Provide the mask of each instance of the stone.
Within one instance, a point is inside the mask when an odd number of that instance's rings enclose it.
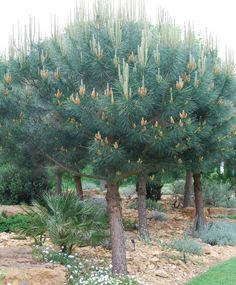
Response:
[[[159,262],[159,258],[157,257],[153,257],[152,259],[151,257],[151,262],[155,263]]]
[[[155,275],[160,277],[163,278],[168,278],[168,276],[167,272],[162,269],[159,269],[155,271]]]
[[[156,256],[160,254],[160,251],[156,250],[155,249],[152,253],[153,256]]]
[[[64,266],[51,264],[52,263],[45,263],[39,262],[33,258],[32,254],[32,250],[30,246],[21,245],[23,246],[12,246],[0,249],[0,270],[4,272],[3,284],[14,284],[18,285],[22,284],[29,285],[64,285],[67,279],[67,270]]]

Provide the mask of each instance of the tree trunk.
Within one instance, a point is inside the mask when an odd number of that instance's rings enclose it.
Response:
[[[146,207],[146,180],[144,177],[140,177],[138,183],[138,213],[139,227],[138,225],[139,233],[140,237],[144,240],[148,240],[149,236],[147,224]]]
[[[80,200],[83,200],[83,192],[81,180],[81,176],[74,176],[74,180],[75,182],[77,195]]]
[[[107,191],[106,198],[108,206],[109,219],[110,227],[111,242],[112,250],[112,269],[113,273],[122,274],[127,274],[126,254],[124,233],[122,219],[121,207],[120,202],[121,200],[119,192],[119,188],[118,184],[107,182]]]
[[[56,192],[58,195],[62,194],[62,177],[63,173],[60,169],[56,168],[55,171],[55,177],[56,179],[55,184],[55,188]]]
[[[234,195],[236,198],[236,166],[234,166],[234,179],[233,177],[234,181]]]
[[[183,208],[189,207],[191,203],[191,198],[192,182],[192,173],[191,171],[187,171],[186,173],[185,184],[184,191]]]
[[[195,173],[197,174],[193,174],[194,186],[195,205],[195,216],[193,229],[193,233],[198,232],[203,229],[206,221],[204,213],[203,200],[202,196],[201,183],[201,177],[200,173]]]

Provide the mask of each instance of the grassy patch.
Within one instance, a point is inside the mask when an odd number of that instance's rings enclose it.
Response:
[[[229,260],[212,268],[198,277],[194,279],[186,284],[184,285],[235,285],[236,283],[236,270],[235,272],[236,264],[236,258],[233,258]]]

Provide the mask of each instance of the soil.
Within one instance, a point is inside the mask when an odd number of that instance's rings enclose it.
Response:
[[[130,275],[147,285],[182,285],[194,277],[205,271],[209,268],[236,255],[236,246],[211,246],[203,243],[199,240],[196,241],[203,247],[203,255],[200,256],[192,255],[187,256],[187,264],[183,260],[183,256],[178,252],[170,248],[168,245],[174,238],[182,238],[184,234],[189,231],[192,223],[192,217],[194,214],[194,209],[190,208],[185,210],[170,208],[169,197],[163,201],[163,205],[167,208],[168,221],[160,221],[148,220],[148,224],[151,240],[150,242],[145,243],[139,239],[138,234],[136,230],[125,232],[127,253],[128,271]],[[0,271],[8,268],[8,272],[12,272],[12,268],[17,269],[12,276],[16,276],[21,270],[21,275],[27,274],[23,269],[27,264],[28,273],[30,268],[37,271],[36,276],[44,276],[44,283],[33,283],[32,279],[28,284],[32,284],[36,285],[45,284],[51,285],[56,284],[64,284],[66,276],[66,271],[63,267],[59,266],[55,268],[52,264],[42,264],[32,259],[31,250],[29,246],[32,241],[28,240],[21,241],[14,239],[14,234],[1,233],[0,236]],[[76,252],[87,257],[95,257],[102,259],[111,258],[111,251],[100,246],[95,248],[89,247],[76,248]],[[124,218],[137,221],[137,210],[132,209],[128,209],[128,203],[137,197],[123,197],[122,204],[123,214]],[[39,271],[45,269],[47,273],[51,269],[57,277],[60,276],[60,282],[56,283],[50,283],[52,272],[46,274]],[[217,213],[217,209],[205,210],[208,216],[208,221],[212,212]],[[95,196],[102,198],[102,194],[95,191]],[[219,209],[220,214],[223,211],[225,209]],[[49,281],[45,281],[45,278],[49,278]],[[30,278],[34,275],[31,273]]]

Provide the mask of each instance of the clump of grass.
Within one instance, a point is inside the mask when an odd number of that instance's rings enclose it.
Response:
[[[183,260],[186,264],[187,260],[187,255],[192,254],[198,255],[202,255],[202,251],[203,253],[201,246],[192,239],[188,238],[189,237],[185,237],[182,239],[175,239],[170,243],[170,247],[182,253],[183,255]]]
[[[148,219],[151,219],[157,221],[167,221],[168,219],[167,215],[165,214],[167,213],[156,211],[152,211],[148,217]]]

